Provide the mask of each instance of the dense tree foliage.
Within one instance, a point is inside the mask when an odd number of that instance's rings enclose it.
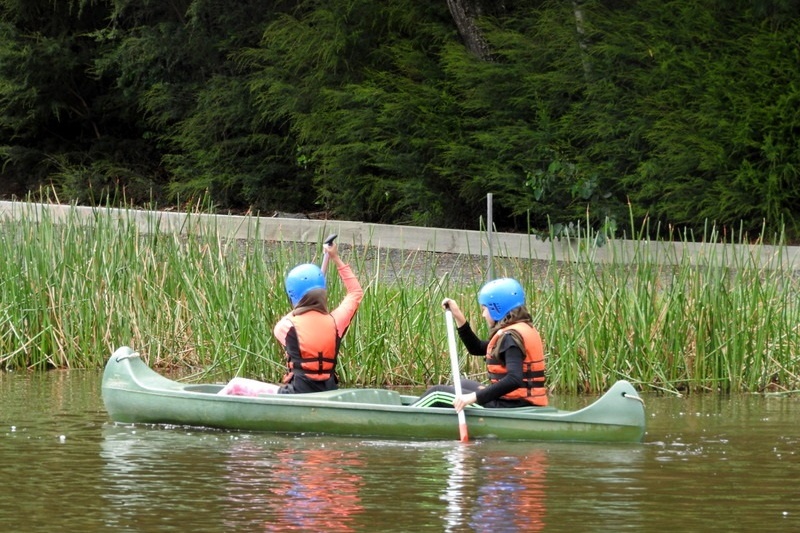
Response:
[[[800,239],[800,2],[789,0],[462,0],[373,2],[368,0],[0,0],[0,196],[20,196],[47,186],[64,201],[178,204],[205,198],[221,209],[318,212],[337,218],[376,222],[475,228],[484,211],[486,193],[495,195],[495,222],[503,229],[540,230],[552,223],[588,222],[613,229],[648,220],[650,227],[699,229],[709,222],[754,234],[785,228],[790,239]]]

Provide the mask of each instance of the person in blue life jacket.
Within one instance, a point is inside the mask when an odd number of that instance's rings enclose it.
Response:
[[[286,275],[285,288],[293,309],[279,320],[273,330],[273,334],[284,349],[287,371],[280,385],[239,377],[234,378],[217,394],[226,395],[256,396],[263,394],[296,394],[334,390],[339,386],[336,374],[340,344],[364,296],[363,290],[351,267],[339,258],[337,245],[333,242],[324,244],[324,249],[330,263],[335,264],[346,291],[345,297],[335,309],[328,311],[327,292],[325,274],[319,266],[309,263],[296,266]]]
[[[458,413],[467,405],[476,404],[489,408],[548,406],[547,390],[545,384],[545,368],[544,347],[539,333],[533,325],[531,316],[525,305],[525,292],[520,283],[513,278],[501,278],[487,282],[480,290],[477,298],[481,309],[481,313],[489,328],[489,340],[481,340],[472,329],[455,300],[446,297],[442,302],[442,307],[450,309],[461,341],[470,354],[484,357],[486,362],[489,384],[485,385],[473,380],[461,379],[462,394],[454,399],[452,405],[443,399],[427,404],[424,399],[446,396],[439,393],[455,394],[455,387],[448,385],[431,386],[416,404],[443,407],[454,406]]]

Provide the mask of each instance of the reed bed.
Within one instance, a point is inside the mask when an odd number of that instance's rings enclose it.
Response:
[[[33,213],[23,222],[0,221],[0,369],[99,368],[115,348],[127,344],[143,354],[155,368],[179,368],[191,377],[223,381],[235,375],[277,382],[283,374],[282,352],[272,335],[272,326],[290,308],[282,286],[285,273],[299,262],[320,262],[321,246],[286,242],[262,242],[255,239],[229,240],[215,232],[174,234],[139,230],[125,217],[104,216],[101,209],[92,225],[76,219],[58,221]],[[756,258],[731,263],[730,258],[711,255],[692,265],[687,259],[657,263],[638,251],[635,260],[596,264],[591,246],[584,246],[581,257],[572,262],[495,259],[494,277],[515,276],[527,289],[530,309],[546,343],[549,386],[562,393],[597,393],[618,379],[627,379],[648,391],[794,391],[800,387],[798,348],[800,313],[796,272],[790,268],[765,269]],[[365,299],[342,345],[340,376],[344,386],[418,387],[451,381],[444,316],[439,302],[446,296],[456,298],[479,334],[487,334],[475,298],[487,270],[486,258],[358,247],[341,240],[340,253],[352,266],[365,289]],[[483,379],[482,359],[461,353],[462,373]],[[337,304],[344,292],[335,272],[329,273],[330,301]]]

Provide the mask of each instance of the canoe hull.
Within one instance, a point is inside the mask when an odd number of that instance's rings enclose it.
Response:
[[[187,385],[170,380],[151,370],[130,348],[122,347],[110,357],[104,372],[102,390],[104,404],[113,422],[125,423],[163,424],[249,431],[409,439],[457,440],[460,436],[457,420],[452,408],[413,407],[405,405],[413,399],[384,389],[351,389],[299,395],[269,395],[257,397],[223,396],[215,394],[221,385]],[[469,409],[465,410],[470,439],[485,439],[594,442],[641,442],[645,429],[644,407],[632,386],[626,382],[619,382],[597,402],[579,411],[561,411],[553,408]]]

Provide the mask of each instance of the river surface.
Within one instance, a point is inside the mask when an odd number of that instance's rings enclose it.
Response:
[[[99,372],[62,371],[45,373],[0,373],[0,532],[162,532],[285,531],[322,532],[390,531],[405,532],[522,531],[531,532],[800,531],[800,399],[788,397],[698,395],[686,398],[644,396],[649,421],[644,443],[620,445],[531,443],[486,441],[466,444],[447,441],[424,442],[227,432],[197,429],[117,425],[110,422],[101,402]],[[552,404],[569,409],[583,406],[593,398],[555,398]]]

